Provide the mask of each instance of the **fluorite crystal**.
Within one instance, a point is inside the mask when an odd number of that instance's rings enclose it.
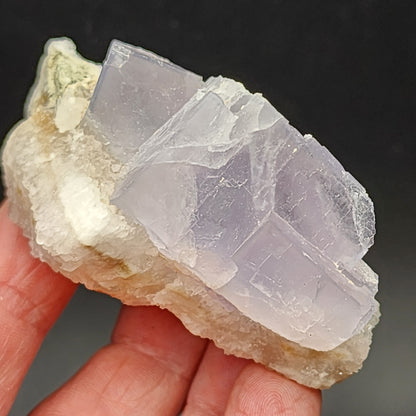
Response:
[[[88,110],[86,119],[108,146],[111,153],[129,166],[127,175],[118,185],[112,202],[134,221],[143,226],[159,251],[168,258],[184,265],[196,276],[247,316],[288,339],[318,350],[330,350],[363,329],[376,310],[372,287],[375,277],[370,270],[354,269],[373,241],[374,229],[373,205],[362,186],[346,172],[331,154],[310,136],[303,136],[259,94],[250,94],[240,83],[220,77],[211,78],[203,85],[201,78],[141,49],[114,41],[111,46]]]
[[[4,164],[13,219],[20,224],[32,241],[33,253],[73,280],[118,297],[127,304],[155,304],[173,311],[192,332],[212,339],[227,352],[251,358],[311,387],[327,387],[359,369],[368,352],[372,328],[378,319],[377,276],[361,259],[374,240],[374,208],[364,188],[310,135],[302,136],[263,96],[249,93],[240,83],[221,77],[202,78],[148,51],[113,40],[102,69],[77,57],[73,43],[63,39],[49,43],[36,88],[31,96],[25,121],[12,132],[4,153]]]

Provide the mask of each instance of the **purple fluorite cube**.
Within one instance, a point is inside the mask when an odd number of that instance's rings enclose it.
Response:
[[[200,77],[146,51],[113,41],[85,120],[99,133],[112,155],[128,165],[128,173],[115,192],[112,202],[131,220],[142,225],[155,245],[164,256],[180,263],[245,315],[292,341],[317,350],[330,350],[361,330],[375,312],[377,305],[374,296],[378,278],[361,259],[373,241],[374,229],[373,205],[365,190],[339,163],[334,157],[311,136],[302,136],[261,94],[251,94],[240,83],[220,77],[212,78],[203,83]]]

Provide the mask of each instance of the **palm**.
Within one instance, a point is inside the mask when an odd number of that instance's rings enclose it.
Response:
[[[183,407],[183,416],[238,415],[301,415],[314,416],[320,413],[320,393],[302,386],[249,361],[226,355],[211,343],[190,334],[174,316],[155,307],[123,307],[109,345],[98,351],[76,375],[35,409],[31,416],[66,415],[111,416],[126,415],[177,415]],[[74,292],[76,286],[68,280],[50,270],[48,266],[31,257],[27,243],[20,231],[7,217],[7,205],[3,204],[0,210],[0,416],[5,416],[10,408],[22,380],[44,337]]]

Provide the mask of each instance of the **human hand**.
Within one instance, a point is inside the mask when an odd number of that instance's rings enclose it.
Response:
[[[271,415],[312,416],[319,415],[321,402],[320,392],[300,385],[251,361],[226,355],[211,342],[190,334],[175,316],[155,307],[131,307],[123,306],[109,345],[98,351],[76,375],[33,410],[31,416],[50,416],[67,415],[86,416],[127,415],[176,416],[183,407],[183,416],[237,415],[242,416]],[[7,202],[0,207],[0,416],[7,415],[22,381],[45,336],[76,289],[76,285],[31,256],[27,241],[22,235],[20,229],[10,221],[7,215]]]

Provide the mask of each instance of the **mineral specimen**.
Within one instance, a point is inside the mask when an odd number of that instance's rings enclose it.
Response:
[[[63,39],[49,42],[39,70],[39,78],[29,99],[24,120],[11,132],[4,150],[3,161],[12,217],[31,240],[33,254],[75,281],[117,297],[127,304],[155,304],[174,312],[192,333],[210,338],[228,353],[251,358],[306,385],[324,389],[358,370],[369,351],[371,332],[378,319],[377,276],[361,259],[374,240],[374,206],[362,186],[310,135],[302,136],[261,94],[251,94],[239,83],[222,77],[202,78],[142,49],[113,40],[102,68],[79,57],[71,40]]]

